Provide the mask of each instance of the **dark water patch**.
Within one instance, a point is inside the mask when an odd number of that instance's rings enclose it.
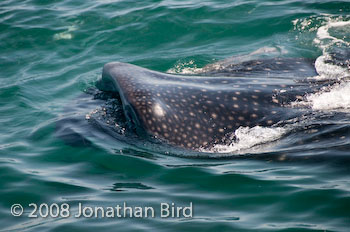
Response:
[[[127,191],[127,189],[146,190],[152,189],[154,188],[145,185],[141,183],[115,183],[111,189],[109,190],[114,191],[118,191],[116,192],[123,191]]]

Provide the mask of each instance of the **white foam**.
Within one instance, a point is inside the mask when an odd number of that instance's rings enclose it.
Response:
[[[344,41],[335,37],[330,35],[329,33],[329,29],[331,28],[340,27],[344,27],[350,25],[350,21],[334,21],[330,20],[326,25],[320,27],[317,32],[317,39],[321,40],[328,39],[334,40],[332,41],[335,42],[344,42]]]
[[[312,78],[321,80],[332,79],[336,79],[341,80],[341,79],[350,75],[350,71],[343,67],[333,64],[324,61],[331,60],[327,50],[333,47],[342,45],[346,47],[350,47],[350,43],[346,42],[343,38],[337,38],[336,35],[331,35],[329,31],[332,28],[340,28],[340,27],[346,31],[348,29],[350,34],[350,21],[343,21],[342,17],[338,18],[333,18],[328,16],[323,26],[320,26],[317,30],[316,37],[313,42],[322,49],[323,55],[317,58],[315,64],[316,72],[320,75]]]
[[[318,74],[318,76],[314,77],[311,78],[321,80],[326,80],[335,79],[340,80],[346,77],[350,76],[350,72],[344,67],[339,66],[334,64],[324,62],[327,60],[330,60],[329,56],[330,55],[326,54],[317,58],[315,62],[315,68]]]
[[[257,145],[263,144],[277,140],[283,136],[287,131],[287,129],[280,127],[274,127],[270,128],[266,127],[256,126],[251,128],[249,127],[240,127],[236,130],[232,136],[232,141],[229,145],[222,144],[218,144],[209,150],[203,151],[205,152],[226,153],[230,153],[248,149],[253,147]]]
[[[324,53],[326,49],[338,43],[350,45],[341,38],[337,38],[337,36],[330,34],[329,29],[334,28],[345,27],[350,25],[350,21],[346,21],[341,15],[336,17],[331,15],[322,15],[322,18],[316,17],[317,18],[312,17],[308,19],[301,20],[297,20],[293,21],[295,29],[300,28],[302,32],[306,30],[310,32],[317,30],[316,35],[313,41],[316,45],[322,49]],[[311,22],[315,20],[318,21],[323,21],[320,26],[316,25]]]
[[[350,45],[350,44],[342,39],[332,35],[329,33],[329,29],[334,28],[336,28],[350,26],[350,21],[342,21],[341,22],[342,18],[337,18],[335,19],[327,16],[325,24],[317,29],[316,38],[314,39],[314,43],[320,47],[323,51],[325,54],[325,50],[330,47],[338,43],[339,44],[344,44],[348,46]],[[350,27],[349,30],[350,32]]]
[[[343,83],[335,85],[327,89],[323,89],[323,91],[308,95],[304,101],[298,102],[293,103],[292,105],[297,106],[304,106],[312,108],[314,110],[346,110],[346,111],[350,110],[350,82],[343,82]]]
[[[197,74],[201,72],[202,72],[202,68],[197,68],[197,65],[196,65],[194,60],[189,60],[191,61],[176,64],[174,67],[168,70],[167,69],[167,73],[180,74]]]

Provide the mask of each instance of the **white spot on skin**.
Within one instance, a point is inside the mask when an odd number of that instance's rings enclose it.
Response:
[[[159,117],[163,117],[165,114],[165,112],[161,106],[157,103],[157,104],[154,105],[153,110],[155,114]]]

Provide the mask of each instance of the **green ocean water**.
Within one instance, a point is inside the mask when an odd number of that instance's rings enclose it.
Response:
[[[281,138],[281,144],[275,141],[266,149],[239,153],[231,152],[230,156],[202,156],[189,158],[186,153],[181,155],[161,145],[155,145],[122,133],[116,136],[102,130],[92,130],[85,118],[91,111],[107,106],[105,102],[93,98],[84,92],[94,87],[101,75],[103,64],[113,61],[127,62],[162,72],[191,73],[205,65],[230,57],[258,53],[262,56],[301,57],[315,59],[324,53],[324,46],[330,41],[343,45],[349,44],[350,1],[257,0],[225,1],[221,0],[203,1],[196,0],[180,1],[130,1],[120,0],[92,1],[72,0],[56,1],[34,0],[1,0],[0,6],[0,231],[138,231],[142,230],[161,231],[350,231],[350,138],[349,105],[346,101],[349,92],[342,92],[344,106],[340,112],[332,112],[331,119],[315,122],[324,132],[318,139],[310,138],[309,133]],[[125,203],[129,206],[149,206],[155,208],[155,218],[83,218],[75,218],[79,203],[92,207],[112,207]],[[44,217],[30,218],[31,204],[69,204],[72,217]],[[192,201],[193,217],[160,218],[160,203],[173,203],[178,206],[188,206]],[[57,135],[58,124],[63,122],[83,138],[80,144],[69,144]],[[20,217],[11,216],[12,204],[21,204],[25,211]],[[306,156],[302,160],[290,158]]]

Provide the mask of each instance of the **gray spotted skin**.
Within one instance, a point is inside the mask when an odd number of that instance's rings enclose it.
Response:
[[[278,99],[274,97],[277,90],[303,84],[297,84],[292,80],[273,78],[252,78],[246,77],[242,78],[222,77],[188,76],[166,74],[150,70],[126,63],[112,62],[104,66],[102,78],[97,87],[104,91],[115,91],[119,92],[127,118],[134,124],[140,133],[145,132],[172,145],[194,150],[210,147],[225,140],[227,136],[241,126],[269,126],[294,114],[291,108],[287,113]]]
[[[329,56],[325,61],[326,63],[330,63],[336,65],[346,68],[350,71],[350,49],[345,47],[340,47],[342,48],[335,47],[337,48],[331,48],[333,49],[329,52]]]
[[[223,61],[208,65],[203,68],[202,74],[206,75],[215,76],[250,76],[255,77],[260,76],[286,78],[294,78],[298,79],[300,78],[311,77],[317,75],[314,64],[314,60],[310,59],[302,58],[269,58],[271,59],[251,60],[242,62],[237,64],[233,63],[227,63]]]

